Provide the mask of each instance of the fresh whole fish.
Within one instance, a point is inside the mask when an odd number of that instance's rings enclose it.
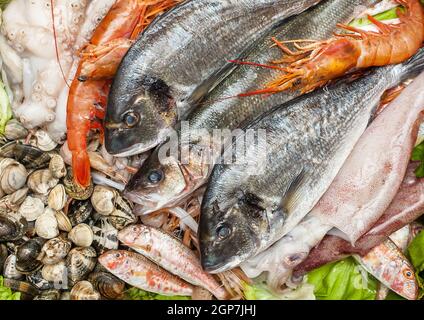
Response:
[[[142,34],[123,59],[111,88],[105,121],[105,144],[109,153],[127,156],[149,150],[165,140],[166,136],[177,120],[183,118],[194,104],[201,100],[212,88],[229,74],[234,67],[228,60],[245,56],[256,42],[287,17],[298,14],[319,2],[321,0],[228,0],[224,1],[208,0],[190,0],[182,3],[155,20]]]
[[[424,73],[422,73],[387,107],[383,110],[362,135],[335,178],[324,194],[305,219],[270,248],[244,263],[244,270],[252,274],[252,269],[261,272],[268,271],[268,281],[273,287],[277,288],[286,281],[287,277],[297,264],[305,260],[312,248],[320,242],[327,232],[335,227],[337,232],[341,233],[345,232],[349,236],[354,233],[361,235],[370,229],[379,217],[383,215],[395,196],[405,175],[413,147],[417,138],[418,127],[421,122],[422,114],[424,107]]]
[[[354,255],[354,257],[363,267],[383,284],[391,289],[398,294],[407,299],[412,300],[417,300],[419,286],[415,277],[414,268],[398,247],[394,243],[392,240],[388,239],[385,242],[372,249],[368,254],[362,257],[358,255]]]
[[[223,300],[227,297],[227,293],[212,276],[203,271],[201,267],[199,258],[187,247],[179,240],[159,229],[143,225],[132,225],[120,231],[118,235],[119,240],[125,245],[148,258],[170,272],[180,277],[191,284],[202,287],[208,290],[218,298]]]
[[[175,276],[169,273],[138,253],[121,250],[109,250],[98,258],[100,264],[106,268],[110,272],[125,282],[133,286],[147,291],[169,296],[178,295],[191,296],[194,288],[189,284]]]
[[[214,158],[204,161],[210,150],[218,150],[216,157],[219,157],[220,147],[211,141],[191,138],[187,149],[190,153],[190,161],[183,163],[181,153],[183,147],[178,146],[179,158],[159,159],[160,151],[169,147],[168,141],[156,149],[126,187],[126,196],[139,205],[135,210],[137,214],[147,214],[165,207],[170,207],[176,205],[195,190],[206,182],[213,166]],[[274,78],[275,71],[263,68],[253,68],[249,66],[240,66],[234,71],[210,93],[204,102],[189,115],[186,121],[190,124],[188,130],[183,124],[179,131],[179,141],[183,141],[186,136],[192,137],[200,130],[207,131],[212,137],[213,129],[228,129],[232,130],[252,121],[259,115],[277,105],[290,100],[297,96],[299,92],[286,92],[269,96],[265,100],[263,96],[236,97],[238,94],[252,90]],[[282,52],[277,48],[271,48],[272,42],[271,37],[286,37],[292,39],[327,38],[335,29],[337,22],[348,22],[362,6],[370,6],[378,0],[327,0],[299,15],[290,19],[285,23],[268,34],[250,53],[246,60],[264,63],[280,58]]]
[[[311,251],[306,259],[294,269],[294,275],[298,277],[312,270],[330,262],[340,260],[351,254],[365,255],[373,248],[384,242],[387,238],[391,234],[420,217],[424,211],[424,179],[420,179],[416,178],[415,173],[418,163],[414,162],[409,165],[406,175],[398,192],[388,208],[373,227],[356,242],[354,247],[348,241],[333,235],[328,235]]]
[[[352,81],[345,80],[282,105],[267,113],[247,127],[259,135],[260,128],[266,130],[266,147],[250,145],[246,150],[243,161],[239,163],[215,165],[203,201],[199,229],[199,240],[202,265],[208,272],[221,272],[236,266],[247,259],[263,251],[293,229],[314,206],[330,185],[360,137],[365,130],[372,114],[385,90],[410,77],[418,74],[424,67],[424,50],[420,50],[418,54],[403,64],[374,69],[366,77]],[[242,141],[242,137],[236,139],[232,148]],[[230,151],[225,149],[224,154]]]
[[[391,234],[389,238],[401,251],[404,255],[406,252],[412,232],[412,226],[409,224],[404,227]],[[376,300],[385,300],[390,290],[387,286],[380,282],[377,287],[377,289]]]

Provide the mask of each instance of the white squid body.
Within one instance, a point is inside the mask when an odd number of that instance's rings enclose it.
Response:
[[[65,82],[65,77],[68,84],[72,81],[77,63],[76,51],[88,42],[94,30],[116,0],[53,0],[53,11],[56,33],[56,40],[54,36],[51,4],[51,0],[14,0],[7,7],[3,14],[2,32],[11,48],[4,46],[0,50],[3,55],[13,47],[21,59],[22,76],[20,81],[18,74],[19,70],[16,66],[11,66],[4,60],[8,70],[12,71],[12,81],[15,85],[14,92],[23,92],[23,101],[15,99],[14,108],[14,115],[29,129],[46,126],[50,135],[57,141],[62,139],[66,131],[66,104],[69,89]],[[56,53],[55,40],[57,44],[59,62]],[[14,95],[19,97],[19,93]]]

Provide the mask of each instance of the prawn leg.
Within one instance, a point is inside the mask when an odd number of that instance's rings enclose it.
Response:
[[[400,23],[396,24],[386,24],[368,15],[369,21],[377,28],[377,32],[369,31],[343,24],[336,24],[341,30],[331,38],[323,41],[305,41],[299,40],[279,41],[272,37],[274,45],[278,46],[286,56],[279,60],[273,61],[274,64],[286,63],[288,64],[276,78],[261,89],[239,95],[244,96],[275,93],[287,90],[298,90],[303,93],[311,91],[355,70],[363,70],[369,68],[401,63],[412,57],[421,48],[424,38],[424,11],[419,0],[396,0],[397,3],[403,6],[406,10],[397,10]],[[295,49],[288,48],[285,43],[292,43]],[[300,45],[303,41],[304,45]]]
[[[104,44],[96,46],[91,45],[87,46],[85,51],[81,53],[82,60],[81,65],[81,70],[79,78],[85,80],[100,80],[113,78],[119,66],[120,62],[133,43],[133,40],[119,38],[121,39],[116,39]]]

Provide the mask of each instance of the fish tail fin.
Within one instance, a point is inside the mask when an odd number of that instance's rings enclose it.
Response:
[[[399,66],[401,66],[401,71],[399,75],[400,79],[398,80],[403,81],[404,81],[421,73],[424,69],[424,48],[421,48],[414,56]]]

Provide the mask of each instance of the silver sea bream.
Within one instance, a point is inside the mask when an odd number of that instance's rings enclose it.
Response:
[[[180,4],[157,19],[142,33],[122,61],[112,85],[108,103],[105,125],[105,141],[108,152],[112,154],[129,155],[143,152],[152,148],[164,141],[169,130],[198,102],[236,67],[228,61],[246,56],[253,47],[255,43],[286,18],[298,14],[319,2],[321,0],[228,0],[224,1],[208,0],[189,0]]]
[[[314,206],[328,188],[367,126],[373,113],[385,91],[405,79],[417,75],[424,67],[424,48],[418,54],[405,63],[371,70],[368,75],[357,80],[344,80],[282,105],[264,115],[247,127],[256,131],[260,129],[266,130],[266,148],[251,146],[246,150],[245,161],[241,163],[221,164],[215,166],[203,200],[201,217],[199,227],[199,240],[203,267],[210,272],[221,272],[236,266],[247,259],[263,251],[293,229]],[[257,161],[263,158],[266,152],[265,161]]]
[[[300,92],[285,92],[265,97],[261,96],[235,97],[239,94],[251,91],[272,80],[275,76],[276,71],[268,69],[249,66],[240,66],[234,71],[209,94],[203,103],[196,108],[187,118],[187,123],[181,126],[178,133],[180,142],[189,136],[190,140],[188,148],[190,155],[190,163],[183,163],[179,146],[179,159],[173,158],[159,161],[160,150],[169,147],[168,143],[158,146],[143,166],[127,185],[126,190],[127,196],[138,205],[135,210],[139,214],[148,214],[159,209],[175,205],[205,183],[211,173],[212,165],[216,159],[212,157],[209,162],[204,161],[210,150],[218,151],[215,157],[219,157],[220,145],[213,145],[214,141],[195,139],[196,131],[205,130],[212,136],[214,129],[236,129],[252,121],[258,116],[274,107],[298,96]],[[348,22],[361,8],[375,4],[378,0],[328,0],[291,19],[265,36],[244,60],[265,64],[280,58],[282,54],[280,49],[272,46],[272,36],[281,39],[306,39],[311,38],[324,39],[330,36],[338,22]],[[184,126],[189,123],[188,131]]]

